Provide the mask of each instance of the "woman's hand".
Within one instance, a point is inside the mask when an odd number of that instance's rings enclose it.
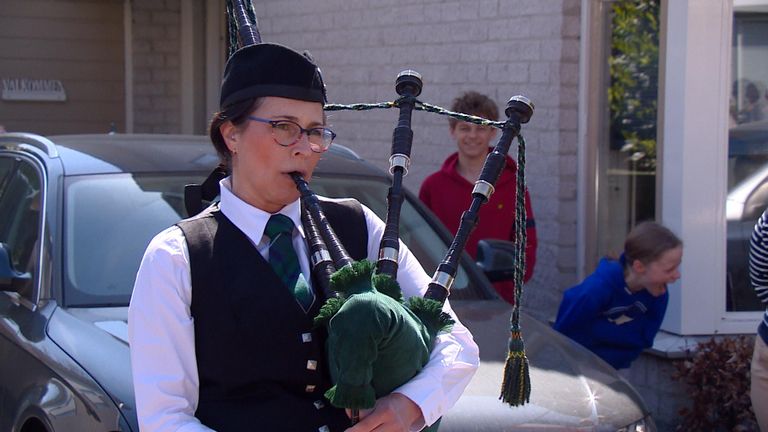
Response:
[[[354,426],[346,430],[346,432],[408,432],[412,424],[418,421],[422,416],[420,408],[412,401],[404,395],[397,393],[393,393],[377,400],[373,409],[360,412],[361,421]],[[350,410],[347,410],[347,415],[350,416]]]

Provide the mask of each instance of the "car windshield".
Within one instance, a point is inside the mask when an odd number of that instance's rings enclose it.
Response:
[[[402,240],[414,254],[426,272],[431,276],[443,258],[448,248],[448,244],[438,233],[411,201],[411,196],[403,201],[400,216],[399,233]],[[382,178],[357,178],[331,177],[319,175],[312,179],[312,188],[317,194],[329,197],[353,197],[374,211],[382,220],[386,220],[387,208],[387,196],[390,183]],[[464,268],[460,266],[450,295],[450,299],[475,299],[488,297],[481,291],[480,281],[471,283],[467,273]]]
[[[128,305],[136,272],[146,247],[153,236],[184,217],[183,190],[185,184],[199,183],[205,175],[175,174],[150,175],[111,174],[70,177],[65,187],[65,246],[64,255],[65,303],[70,306],[93,306]]]
[[[65,198],[65,304],[73,307],[96,306],[125,306],[129,302],[135,276],[145,248],[154,235],[185,217],[183,198],[184,184],[200,183],[204,176],[166,174],[154,175],[109,174],[70,177],[66,185]],[[427,273],[431,276],[447,250],[446,242],[408,198],[403,204],[401,215],[400,236],[417,257]],[[330,197],[354,197],[377,213],[382,219],[386,218],[386,198],[389,185],[384,179],[357,177],[353,179],[336,176],[317,176],[312,180],[312,187],[319,194]],[[466,270],[459,268],[451,295],[452,299],[488,298],[489,287],[481,286],[485,282],[478,279],[471,284]]]

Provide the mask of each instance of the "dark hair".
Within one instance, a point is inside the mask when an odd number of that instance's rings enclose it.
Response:
[[[455,98],[451,106],[451,111],[484,117],[491,120],[498,120],[499,115],[496,103],[486,95],[473,91],[468,91]],[[459,120],[449,117],[449,123],[451,128],[455,127]]]
[[[212,143],[219,156],[221,165],[226,167],[229,172],[231,161],[231,154],[220,132],[220,126],[227,121],[231,121],[235,126],[239,126],[247,121],[247,116],[257,109],[263,102],[264,98],[259,98],[249,99],[231,104],[222,110],[213,115],[209,127],[209,135]]]
[[[667,251],[682,245],[682,241],[669,229],[655,222],[649,221],[640,223],[633,228],[627,236],[624,245],[624,252],[626,264],[629,267],[634,261],[639,260],[642,264],[647,264],[656,260]]]
[[[760,98],[760,96],[757,85],[751,82],[746,85],[745,91],[745,97],[749,103],[756,103]]]

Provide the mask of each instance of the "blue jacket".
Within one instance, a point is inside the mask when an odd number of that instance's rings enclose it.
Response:
[[[668,301],[668,292],[659,297],[654,297],[645,290],[632,294],[626,286],[623,269],[624,255],[619,261],[606,259],[601,260],[596,270],[580,284],[565,291],[558,313],[554,328],[592,351],[617,369],[626,368],[639,356],[643,349],[650,347],[659,329],[665,313]]]

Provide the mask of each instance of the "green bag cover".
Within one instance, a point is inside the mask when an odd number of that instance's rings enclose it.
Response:
[[[376,399],[386,395],[415,376],[428,361],[432,342],[430,336],[414,314],[400,303],[390,297],[374,291],[351,295],[328,324],[328,360],[332,381],[336,384],[326,395],[333,405],[348,408],[368,409],[373,407]]]
[[[416,297],[404,304],[399,284],[387,276],[373,275],[374,265],[366,259],[338,271],[331,277],[331,288],[343,295],[343,299],[328,299],[315,319],[315,325],[323,325],[327,328],[328,336],[326,344],[329,370],[334,385],[324,394],[335,407],[354,409],[371,409],[378,398],[385,396],[418,374],[428,361],[437,333],[449,329],[453,322],[450,317],[442,311],[442,303]],[[439,422],[424,430],[436,432]]]
[[[416,299],[416,310],[412,310],[403,302],[399,284],[387,276],[373,274],[373,264],[365,259],[338,271],[331,277],[331,288],[343,295],[343,300],[331,299],[322,308],[315,320],[316,325],[325,325],[328,331],[326,346],[328,358],[328,366],[334,386],[324,394],[335,407],[354,409],[369,409],[373,407],[377,399],[388,394],[418,374],[427,362],[438,332],[450,327],[450,317],[441,311],[441,303],[420,298]]]

